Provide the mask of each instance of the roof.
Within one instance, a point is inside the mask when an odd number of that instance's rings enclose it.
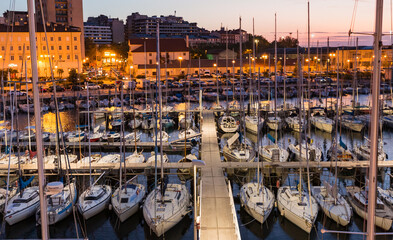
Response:
[[[48,26],[46,28],[47,32],[81,32],[79,27],[67,26],[60,25],[54,24],[56,25]],[[29,27],[28,25],[18,26],[13,26],[13,27],[5,25],[6,24],[0,24],[0,32],[12,32],[10,31],[17,32],[29,32]],[[42,24],[37,24],[36,27],[36,32],[44,32],[44,30]]]
[[[165,39],[160,39],[160,51],[163,52],[185,52],[189,51],[189,49],[186,45],[186,43],[185,39],[175,38],[163,38]],[[144,44],[146,44],[146,52],[156,52],[156,39],[130,39],[129,42],[130,45],[135,45],[140,46],[131,51],[133,52],[144,52]]]

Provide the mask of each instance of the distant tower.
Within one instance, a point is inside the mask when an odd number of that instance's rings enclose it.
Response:
[[[84,58],[84,36],[83,13],[83,0],[42,0],[43,12],[47,23],[54,23],[67,26],[71,26],[80,27],[82,35],[81,38],[82,54],[82,58]],[[35,0],[36,6],[36,15],[37,22],[42,24],[42,20],[40,4],[40,0]]]

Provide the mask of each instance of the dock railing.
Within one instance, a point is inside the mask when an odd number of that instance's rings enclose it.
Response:
[[[232,212],[232,216],[233,222],[235,226],[236,238],[239,240],[241,240],[241,237],[239,228],[238,224],[236,211],[234,202],[233,197],[233,195],[231,187],[230,180],[228,180],[228,189],[230,201],[231,208]]]

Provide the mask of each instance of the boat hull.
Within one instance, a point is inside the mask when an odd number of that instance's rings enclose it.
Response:
[[[310,233],[312,228],[313,224],[312,222],[307,221],[304,219],[295,214],[283,205],[279,199],[278,200],[278,208],[280,212],[280,214],[296,225],[303,230],[308,233]],[[314,222],[315,220],[317,218],[314,218]]]
[[[10,225],[13,225],[30,217],[34,215],[36,212],[39,206],[39,201],[36,202],[36,203],[22,210],[11,215],[5,217],[5,221]]]

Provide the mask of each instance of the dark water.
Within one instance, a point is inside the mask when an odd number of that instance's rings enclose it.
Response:
[[[239,226],[242,239],[330,239],[365,239],[362,235],[326,234],[322,235],[320,231],[323,228],[334,230],[353,231],[365,231],[365,221],[354,213],[351,223],[345,228],[339,226],[320,211],[316,223],[315,230],[309,235],[281,216],[277,210],[273,211],[266,223],[262,225],[256,221],[241,208],[238,196],[241,183],[255,179],[255,171],[243,175],[230,175]],[[49,229],[51,238],[82,238],[86,236],[90,239],[157,239],[144,222],[142,212],[133,216],[125,222],[120,224],[116,216],[112,211],[107,210],[87,221],[76,213],[78,230],[76,230],[73,215]],[[35,225],[35,218],[33,217],[13,226],[5,225],[5,232],[2,238],[40,238],[40,227]],[[165,234],[165,239],[193,239],[193,216],[191,212],[177,225]],[[315,143],[322,150],[324,161],[326,161],[327,152],[333,139],[333,135],[312,129],[311,136]],[[360,134],[342,130],[342,141],[351,149],[357,144],[364,142],[364,137],[369,135],[367,130]],[[67,111],[60,114],[64,132],[74,130],[78,122],[75,111]],[[391,160],[393,154],[393,132],[384,128],[383,135],[384,149]],[[346,184],[353,184],[355,178],[359,181],[364,182],[364,176],[357,172],[349,176],[340,175],[339,182],[340,189],[343,193]],[[280,173],[265,172],[265,183],[269,186],[273,185],[277,178],[285,179],[289,172],[298,173],[291,170],[286,170]],[[318,179],[333,180],[333,169],[314,169],[311,176],[312,180]],[[287,147],[290,141],[294,142],[299,137],[291,132],[280,132],[276,137],[280,145]],[[55,132],[54,113],[47,113],[42,116],[44,131]],[[18,126],[21,130],[28,125],[27,115],[21,113],[18,117]],[[379,185],[386,187],[390,186],[390,177],[384,173],[385,178],[379,178]],[[143,132],[141,141],[152,141],[152,132]],[[182,158],[182,154],[168,154],[170,162],[175,162]],[[178,130],[169,131],[171,141],[177,139]],[[260,144],[268,144],[265,130],[260,139]],[[169,182],[178,182],[182,181],[175,175],[170,175]],[[246,137],[256,143],[257,136],[247,133]],[[364,96],[359,100],[368,105],[368,96]],[[192,148],[192,152],[198,156],[199,146]],[[187,180],[186,184],[191,192],[191,181]],[[146,159],[151,156],[149,152],[144,152]],[[381,237],[378,239],[393,239],[389,237]],[[30,122],[34,123],[34,116],[30,118]],[[229,136],[221,136],[223,140]],[[152,183],[151,178],[147,184]],[[269,132],[272,136],[275,132]],[[171,170],[173,174],[177,170]]]

